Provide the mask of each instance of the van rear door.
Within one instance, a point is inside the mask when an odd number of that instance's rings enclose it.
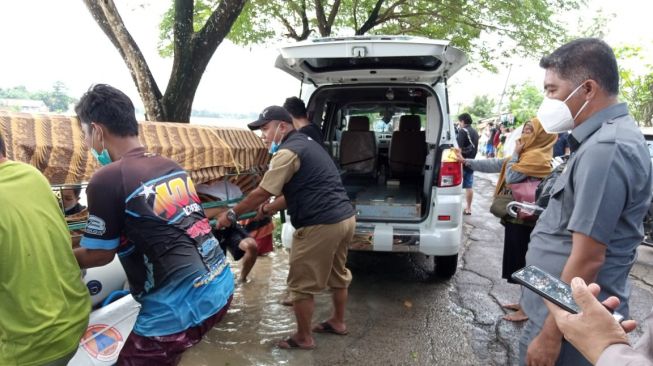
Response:
[[[426,83],[432,85],[444,76],[450,77],[467,63],[465,53],[449,45],[449,41],[432,40],[419,37],[395,36],[360,36],[355,37],[315,39],[291,44],[281,48],[275,65],[305,83],[311,83],[317,86],[329,84],[346,83],[395,82]]]

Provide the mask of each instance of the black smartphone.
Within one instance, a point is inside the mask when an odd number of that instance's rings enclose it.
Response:
[[[575,302],[573,298],[571,289],[569,285],[561,280],[533,265],[530,265],[519,270],[512,274],[513,279],[536,293],[565,310],[576,315],[581,310]],[[617,312],[614,312],[608,309],[612,313],[614,318],[619,322],[623,321],[624,317]]]

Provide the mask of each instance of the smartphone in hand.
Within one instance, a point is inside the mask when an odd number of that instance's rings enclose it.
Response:
[[[529,289],[565,310],[573,314],[578,314],[581,310],[575,302],[573,298],[571,289],[569,285],[547,272],[546,272],[535,266],[530,265],[519,270],[512,274],[512,278],[517,282],[523,285]],[[624,317],[617,312],[607,309],[612,313],[614,318],[619,322],[623,321]]]

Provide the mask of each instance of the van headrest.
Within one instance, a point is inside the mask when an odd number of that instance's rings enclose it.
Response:
[[[369,131],[369,118],[366,116],[353,116],[349,118],[349,122],[348,131]]]
[[[421,121],[419,115],[402,115],[400,118],[399,127],[399,131],[420,131],[421,125]]]

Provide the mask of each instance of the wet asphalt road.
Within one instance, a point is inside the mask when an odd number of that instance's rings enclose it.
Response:
[[[431,281],[428,272],[432,270],[432,259],[418,254],[363,253],[359,252],[350,253],[349,266],[354,275],[347,311],[349,336],[315,334],[317,348],[311,351],[289,351],[276,349],[273,342],[292,333],[294,320],[291,310],[277,303],[284,296],[287,254],[280,250],[256,264],[252,277],[254,281],[238,286],[232,308],[225,319],[210,332],[205,340],[184,355],[181,365],[466,365],[517,365],[518,341],[521,325],[501,320],[504,312],[500,304],[516,302],[519,298],[519,286],[508,284],[500,278],[504,227],[488,212],[496,176],[476,174],[473,215],[465,217],[465,234],[457,274],[449,281]],[[642,320],[653,304],[653,248],[641,247],[638,261],[632,272],[634,286],[631,298],[631,317]],[[330,311],[330,296],[325,294],[317,297],[314,321],[326,319]]]

